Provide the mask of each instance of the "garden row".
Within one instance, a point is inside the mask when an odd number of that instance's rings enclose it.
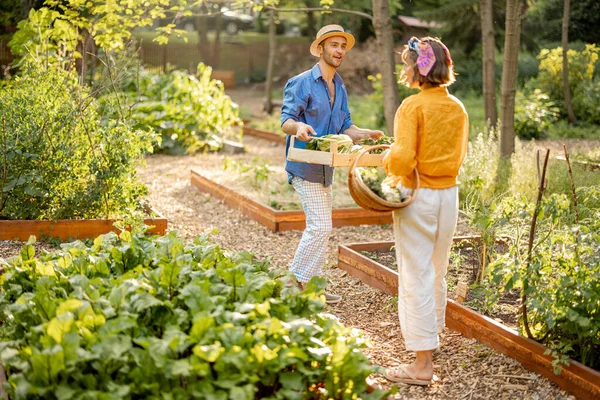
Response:
[[[494,348],[517,359],[527,367],[556,381],[559,385],[583,398],[599,395],[598,372],[575,361],[567,361],[569,355],[597,369],[594,347],[599,343],[597,326],[593,326],[596,300],[600,293],[594,286],[597,278],[598,235],[597,216],[600,199],[596,188],[600,176],[583,168],[573,167],[575,178],[588,185],[577,189],[581,232],[587,232],[581,237],[567,236],[574,223],[573,207],[566,196],[571,190],[566,191],[560,180],[564,180],[567,167],[563,162],[551,161],[550,185],[549,194],[538,212],[528,196],[534,197],[536,188],[527,187],[529,177],[522,177],[522,172],[534,171],[535,167],[531,149],[527,146],[519,147],[513,161],[513,167],[520,168],[521,180],[516,174],[508,178],[508,194],[493,195],[494,188],[489,187],[491,175],[495,178],[498,169],[489,170],[497,150],[497,142],[491,137],[487,139],[482,137],[471,144],[472,163],[466,163],[462,178],[465,194],[461,207],[468,216],[471,227],[483,236],[477,240],[477,259],[482,258],[484,267],[465,282],[479,295],[477,301],[466,302],[475,310],[494,317],[492,303],[497,300],[492,293],[505,293],[519,299],[527,278],[520,269],[519,260],[526,259],[529,218],[536,213],[540,217],[538,228],[541,237],[533,255],[534,262],[530,264],[546,272],[542,282],[531,277],[527,300],[538,306],[531,325],[539,329],[535,336],[544,336],[543,324],[554,321],[550,328],[554,334],[546,335],[544,343],[548,348],[518,334],[525,334],[523,326],[515,326],[517,330],[505,328],[495,321],[451,302],[448,308],[448,325],[465,335],[489,343]],[[216,197],[274,231],[286,229],[302,229],[301,214],[296,215],[296,224],[284,220],[289,211],[279,211],[282,221],[277,222],[278,211],[206,177],[211,171],[194,171],[190,172],[192,184]],[[354,250],[367,252],[384,250],[389,251],[391,243],[367,243],[340,247],[339,266],[370,285],[394,294],[397,286],[397,273],[360,256]],[[493,242],[502,235],[511,234],[516,239],[500,250],[494,248]],[[238,175],[234,174],[229,182],[242,182],[244,177],[256,174],[249,168]],[[517,321],[520,314],[519,304],[513,304],[511,319]],[[555,340],[557,336],[569,342],[576,351]],[[334,210],[334,225],[348,223],[343,218],[337,219]],[[569,257],[575,251],[582,255],[577,261]],[[551,260],[548,254],[556,256],[560,249],[558,261]],[[551,293],[566,293],[559,299]],[[358,222],[361,213],[356,208],[355,215]],[[579,340],[571,335],[577,332],[582,335]],[[565,303],[569,299],[581,308]],[[390,223],[373,219],[370,223]],[[576,272],[578,262],[584,272]],[[550,303],[558,309],[545,309]],[[273,192],[273,198],[281,198],[280,194]],[[585,291],[585,295],[577,297],[578,291]],[[273,182],[273,176],[264,180]],[[567,281],[558,277],[569,276]]]

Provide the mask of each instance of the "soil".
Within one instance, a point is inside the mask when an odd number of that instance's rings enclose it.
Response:
[[[149,187],[149,201],[158,211],[169,219],[170,229],[179,231],[180,236],[190,239],[200,233],[214,228],[218,230],[215,239],[224,248],[249,251],[264,259],[269,258],[273,267],[288,267],[301,237],[302,231],[271,232],[265,227],[243,216],[209,195],[200,192],[190,184],[190,168],[210,168],[224,159],[224,154],[198,154],[178,157],[162,155],[147,157],[147,167],[139,170],[140,179]],[[428,387],[399,386],[399,392],[391,398],[398,399],[542,399],[574,399],[547,379],[525,369],[516,361],[449,330],[445,330],[441,336],[441,352],[434,356],[434,368],[439,381]],[[335,306],[327,307],[326,312],[336,315],[345,325],[362,330],[371,345],[363,351],[374,364],[388,368],[413,361],[413,353],[405,351],[399,325],[395,298],[361,283],[337,267],[337,248],[339,244],[357,242],[390,241],[394,239],[391,226],[334,227],[328,247],[328,263],[323,273],[329,284],[328,290],[343,297],[343,302]],[[230,156],[236,159],[250,159],[256,155],[283,163],[283,146],[252,138],[244,138],[248,154]],[[0,257],[7,257],[18,253],[19,244],[3,242],[0,248]],[[387,388],[392,386],[382,375],[373,375],[373,382]],[[470,235],[463,222],[458,229],[459,234]]]
[[[457,300],[456,289],[458,282],[465,282],[469,287],[467,296],[462,305],[489,317],[513,329],[518,330],[519,307],[521,300],[519,293],[515,290],[505,293],[493,304],[488,304],[485,294],[485,288],[475,284],[480,265],[479,253],[472,247],[460,247],[456,244],[452,250],[449,262],[446,279],[449,299]],[[392,270],[397,270],[396,254],[392,251],[370,252],[359,252],[364,256],[379,263]]]

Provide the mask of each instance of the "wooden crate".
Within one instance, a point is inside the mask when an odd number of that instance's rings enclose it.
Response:
[[[529,370],[536,372],[554,382],[563,389],[573,394],[580,399],[600,399],[600,373],[574,360],[570,360],[569,365],[563,365],[561,374],[554,374],[553,359],[550,354],[546,354],[547,348],[541,344],[519,335],[518,332],[503,325],[489,318],[448,299],[446,310],[446,326],[450,329],[460,332],[465,338],[473,338],[491,348],[516,360]],[[398,272],[362,255],[360,251],[389,251],[394,242],[375,242],[373,243],[357,243],[338,246],[338,266],[370,286],[378,288],[392,295],[398,295]],[[480,242],[480,237],[455,237],[454,241],[471,242],[473,246]]]
[[[230,207],[239,211],[244,215],[256,221],[274,232],[305,229],[306,219],[303,211],[281,211],[255,201],[209,179],[203,176],[199,171],[191,170],[191,183],[201,191],[206,192],[223,201]],[[333,227],[342,226],[375,225],[392,224],[392,212],[375,212],[356,207],[350,208],[334,209],[332,215]]]
[[[112,225],[116,220],[106,219],[92,219],[88,220],[58,220],[54,221],[42,220],[0,220],[0,240],[28,240],[29,236],[57,238],[61,240],[66,240],[70,238],[77,239],[83,239],[94,238],[102,234],[118,230]],[[166,231],[168,223],[167,219],[156,211],[152,210],[153,217],[149,217],[144,219],[145,224],[152,227],[149,232],[160,235],[164,235]]]
[[[330,152],[317,151],[313,150],[299,149],[294,147],[295,137],[291,136],[290,146],[287,159],[291,161],[304,162],[311,164],[315,164],[328,165],[334,167],[349,167],[356,158],[358,154],[344,154],[338,153],[337,141],[332,141]],[[382,166],[382,154],[365,154],[359,161],[358,166]]]

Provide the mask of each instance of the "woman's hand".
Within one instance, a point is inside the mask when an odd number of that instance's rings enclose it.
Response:
[[[365,138],[369,138],[375,140],[383,136],[384,134],[382,131],[378,130],[372,130],[364,129],[365,133]]]

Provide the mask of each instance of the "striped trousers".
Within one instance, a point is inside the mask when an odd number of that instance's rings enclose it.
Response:
[[[322,184],[310,182],[297,177],[292,178],[292,184],[299,196],[306,218],[306,226],[292,262],[290,269],[295,275],[298,281],[302,283],[306,283],[314,276],[318,276],[322,274],[322,268],[326,261],[327,248],[328,242],[332,229],[332,190],[331,186],[325,188]]]

